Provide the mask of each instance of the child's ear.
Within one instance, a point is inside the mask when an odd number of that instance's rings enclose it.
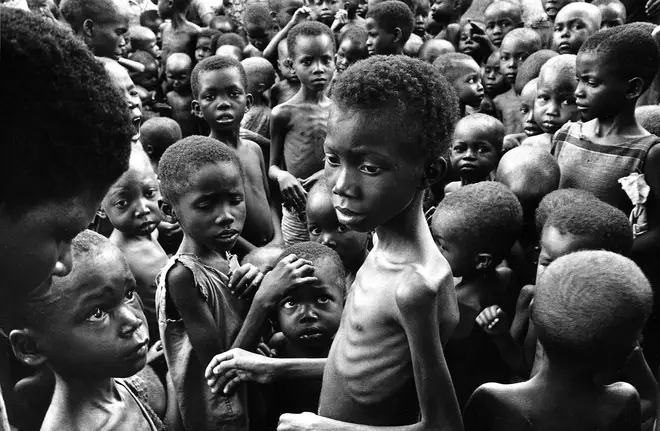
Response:
[[[257,88],[257,92],[263,96],[263,94],[267,89],[264,83],[259,83]]]
[[[193,99],[191,103],[192,112],[193,112],[195,116],[199,118],[203,118],[203,113],[202,115],[201,107],[199,103],[196,99]]]
[[[94,26],[94,22],[90,19],[86,19],[83,23],[82,30],[84,35],[88,37],[92,37],[93,36]]]
[[[277,13],[273,11],[270,11],[270,15],[272,19],[276,19],[277,15]]]
[[[629,99],[636,99],[643,93],[644,81],[640,77],[636,77],[628,81],[628,87],[626,91],[626,97]]]
[[[173,206],[167,202],[163,200],[159,200],[159,208],[161,211],[164,217],[165,221],[171,224],[173,224],[177,222],[177,220]]]
[[[403,40],[403,36],[402,31],[399,27],[395,27],[393,31],[394,37],[393,42],[397,43],[401,43]]]
[[[436,183],[440,181],[445,175],[447,171],[447,162],[444,157],[439,157],[433,161],[428,163],[425,165],[422,177],[423,184],[423,188],[427,188]]]
[[[153,154],[153,150],[154,150],[152,145],[143,145],[144,149],[147,154],[147,155],[152,156]]]
[[[36,334],[30,329],[13,329],[8,336],[15,356],[22,362],[29,366],[34,367],[38,366],[44,363],[47,359],[39,350]]]
[[[253,103],[253,97],[251,93],[248,93],[246,97],[245,113],[246,112],[251,108],[251,107]]]
[[[106,219],[107,217],[107,215],[105,211],[102,207],[99,207],[97,211],[96,210],[96,215],[100,218],[102,219]]]
[[[476,260],[476,269],[479,270],[488,270],[492,268],[493,267],[493,263],[494,261],[492,255],[488,253],[481,253],[477,255]]]

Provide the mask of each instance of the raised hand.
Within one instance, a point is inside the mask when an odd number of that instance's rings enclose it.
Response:
[[[499,306],[495,305],[486,308],[479,314],[475,320],[476,322],[487,334],[496,336],[506,334],[509,328],[507,315]]]

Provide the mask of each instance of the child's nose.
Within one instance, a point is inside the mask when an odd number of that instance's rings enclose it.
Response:
[[[121,336],[125,338],[129,338],[133,335],[135,331],[141,327],[143,323],[141,318],[137,314],[133,308],[128,305],[124,304],[118,310],[119,316],[121,320]]]
[[[321,244],[329,247],[330,248],[335,249],[336,247],[336,243],[332,235],[328,233],[324,233],[321,238]]]
[[[220,211],[217,215],[215,219],[216,224],[220,225],[224,225],[228,226],[232,224],[235,219],[235,218],[230,210],[228,206],[222,206],[221,210]]]
[[[146,198],[142,198],[144,199],[140,199],[136,207],[136,216],[139,217],[150,213],[149,207],[148,206],[148,202]]]
[[[493,35],[501,35],[502,31],[502,29],[499,25],[495,25],[492,31]]]
[[[335,194],[339,196],[350,197],[354,195],[354,193],[350,176],[346,169],[341,166],[335,174],[336,181],[332,189],[333,194]]]
[[[51,275],[62,277],[70,273],[72,266],[71,245],[69,242],[63,243],[63,244],[58,256],[57,261]]]
[[[303,323],[313,322],[318,320],[318,314],[316,308],[311,304],[304,304],[301,308],[301,313],[300,322]]]

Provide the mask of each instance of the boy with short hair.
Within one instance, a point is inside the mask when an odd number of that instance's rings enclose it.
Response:
[[[496,48],[500,47],[503,39],[511,30],[523,26],[522,11],[520,7],[508,1],[495,1],[486,7],[484,13],[485,31],[486,35],[490,41]]]
[[[441,55],[448,53],[451,53],[456,51],[452,43],[443,39],[429,39],[423,43],[420,49],[418,58],[421,60],[431,64]]]
[[[414,17],[409,7],[403,2],[396,0],[389,0],[370,7],[366,17],[366,27],[368,34],[366,45],[370,56],[375,55],[391,55],[402,54],[405,45],[411,35],[414,22]]]
[[[522,133],[522,121],[519,109],[519,99],[518,95],[513,87],[515,83],[518,70],[526,59],[533,53],[541,49],[542,43],[540,36],[533,30],[526,28],[519,28],[513,30],[506,35],[503,39],[500,51],[500,69],[509,83],[512,87],[509,91],[496,97],[494,100],[497,116],[504,123],[507,134]]]
[[[198,62],[212,55],[214,55],[215,51],[215,45],[218,39],[222,33],[220,31],[208,28],[202,28],[199,33],[197,38],[195,50],[195,61]]]
[[[66,276],[54,278],[52,285],[46,284],[29,294],[16,309],[9,336],[16,356],[24,363],[33,367],[46,365],[55,375],[55,389],[51,403],[43,422],[42,430],[82,429],[89,430],[103,429],[110,425],[113,429],[159,430],[163,427],[158,418],[139,395],[138,389],[126,381],[115,379],[132,376],[145,367],[149,340],[148,326],[136,292],[136,284],[129,267],[121,252],[104,237],[87,229],[72,240],[72,272]]]
[[[204,119],[211,129],[210,138],[216,139],[235,151],[244,168],[245,174],[245,185],[248,192],[245,196],[246,214],[245,224],[238,240],[236,252],[245,255],[255,247],[260,247],[270,243],[277,245],[281,240],[280,224],[278,214],[271,199],[263,154],[259,145],[252,141],[241,139],[239,134],[241,121],[246,111],[251,105],[252,96],[246,90],[248,82],[245,71],[239,62],[228,57],[214,56],[206,59],[196,65],[192,75],[193,97],[192,107],[198,117]]]
[[[445,188],[445,194],[451,193],[466,185],[477,183],[491,179],[501,157],[504,134],[504,127],[500,121],[489,115],[477,113],[464,117],[458,122],[454,131],[453,140],[450,150],[450,160],[452,171],[460,177],[460,181],[449,183]]]
[[[601,16],[599,8],[589,3],[578,2],[570,4],[560,10],[557,15],[554,23],[553,42],[553,49],[562,54],[576,54],[584,42],[592,35],[601,29]]]
[[[160,58],[161,53],[157,43],[156,35],[152,30],[147,27],[141,26],[134,26],[129,29],[129,32],[132,51],[136,51],[140,50],[148,52],[156,58]]]
[[[367,58],[369,54],[366,46],[366,42],[368,38],[368,32],[364,29],[360,27],[355,27],[348,30],[344,33],[339,41],[337,52],[335,56],[336,72],[336,76],[338,76],[346,70],[346,68],[360,60]]]
[[[162,155],[167,148],[182,138],[182,134],[179,125],[173,119],[165,117],[155,117],[144,122],[140,129],[140,140],[144,149],[150,160],[155,173],[157,172],[158,164]]]
[[[158,204],[160,197],[158,180],[147,155],[141,148],[137,147],[132,153],[129,163],[129,169],[111,187],[101,205],[101,217],[107,217],[114,228],[109,238],[114,245],[124,254],[137,284],[136,291],[140,296],[149,328],[149,335],[152,344],[159,339],[155,300],[156,285],[155,280],[159,271],[167,262],[167,255],[157,240],[157,229],[162,217]]]
[[[500,55],[499,51],[496,51],[488,57],[484,66],[484,71],[482,75],[482,80],[484,88],[484,100],[482,100],[482,106],[486,98],[490,99],[490,103],[493,103],[494,98],[501,94],[502,94],[509,90],[511,86],[502,73],[500,63]]]
[[[350,229],[345,225],[339,222],[333,206],[331,193],[327,186],[325,178],[321,178],[314,184],[308,195],[306,210],[310,240],[328,247],[336,251],[342,260],[346,273],[345,283],[348,290],[351,286],[359,269],[364,262],[368,253],[368,248],[370,241],[370,233],[358,232]]]
[[[1,112],[5,122],[3,130],[5,156],[0,159],[0,275],[0,322],[4,319],[16,300],[41,284],[48,287],[52,276],[63,276],[71,271],[71,240],[90,223],[107,189],[127,169],[132,130],[125,102],[104,70],[84,44],[68,32],[27,11],[3,7],[0,16],[0,33],[3,59],[12,65],[3,71],[4,79],[0,83],[1,94],[16,101],[13,106],[5,105]],[[0,377],[5,393],[9,379],[6,372],[9,368],[5,361],[10,356],[3,353]],[[0,395],[0,428],[9,430],[3,400]],[[37,122],[25,112],[30,112],[42,119]],[[29,86],[19,86],[16,82],[31,82]],[[26,194],[24,186],[32,190]],[[11,409],[12,400],[6,399]],[[38,105],[30,102],[38,99]]]
[[[243,16],[243,22],[247,35],[247,39],[249,43],[244,52],[245,57],[262,56],[262,52],[268,45],[272,36],[272,32],[273,22],[267,5],[262,3],[251,3],[246,6]]]
[[[548,267],[536,288],[532,318],[539,331],[539,341],[546,351],[547,361],[541,372],[527,382],[510,385],[486,384],[475,391],[466,407],[464,417],[466,430],[500,430],[525,427],[532,423],[540,427],[578,429],[639,429],[641,421],[639,395],[632,385],[622,382],[604,386],[593,382],[598,372],[620,366],[631,352],[650,313],[653,293],[650,285],[639,268],[628,258],[606,251],[583,251],[560,258]]]
[[[606,29],[622,25],[626,23],[627,13],[625,5],[620,0],[595,0],[591,3],[598,7],[601,15],[601,29]]]
[[[391,430],[410,429],[411,424],[422,429],[461,429],[460,414],[445,361],[442,346],[449,338],[458,320],[458,311],[449,266],[435,245],[422,211],[422,190],[444,175],[446,164],[443,158],[459,105],[449,83],[427,63],[401,56],[375,56],[358,63],[346,71],[338,82],[333,97],[337,104],[333,109],[325,150],[326,157],[325,174],[339,222],[361,232],[376,230],[378,241],[358,273],[344,308],[344,315],[327,360],[266,358],[236,350],[217,356],[207,369],[210,386],[230,391],[241,381],[251,379],[266,382],[276,377],[318,376],[325,367],[318,414],[282,415],[279,426],[283,429],[296,428],[357,430],[389,425]]]
[[[304,7],[305,3],[301,0],[269,0],[268,2],[271,12],[271,16],[275,25],[281,30],[285,28],[289,22],[291,22],[295,14],[295,12]]]
[[[432,65],[452,84],[460,102],[460,113],[461,117],[466,116],[466,107],[478,108],[484,96],[484,90],[481,81],[481,71],[479,66],[473,58],[466,54],[460,53],[450,53],[439,56]]]
[[[333,58],[335,51],[334,37],[328,27],[318,22],[303,22],[294,27],[287,36],[288,48],[295,72],[301,83],[301,89],[292,99],[273,108],[271,119],[271,146],[269,176],[271,180],[277,182],[283,203],[282,218],[282,234],[286,245],[309,240],[304,215],[307,191],[302,184],[323,168],[323,143],[326,137],[328,116],[332,102],[325,94],[334,70]]]
[[[507,268],[497,269],[511,250],[522,228],[522,209],[515,195],[503,185],[492,181],[486,181],[461,187],[440,202],[433,216],[430,229],[438,247],[451,266],[453,277],[462,279],[456,286],[460,317],[458,326],[447,346],[447,362],[459,403],[463,407],[472,393],[480,385],[487,382],[506,382],[509,376],[508,367],[501,358],[497,348],[485,333],[477,327],[475,320],[484,308],[502,302],[504,294],[511,286],[511,270]]]
[[[162,57],[163,61],[167,60],[170,54],[175,53],[183,53],[187,55],[191,58],[194,58],[197,39],[200,27],[195,24],[188,21],[185,16],[187,10],[191,4],[191,0],[158,0],[158,11],[161,18],[167,20],[162,31]]]
[[[192,59],[186,54],[178,52],[170,54],[165,63],[165,73],[168,87],[171,90],[166,93],[166,99],[167,103],[172,109],[172,118],[179,124],[184,138],[198,133],[197,120],[193,114],[191,108],[191,104],[193,100],[193,95],[191,89],[191,85]]]
[[[547,16],[550,22],[554,22],[557,15],[559,11],[569,4],[576,2],[583,2],[583,0],[541,0],[543,9]]]
[[[140,25],[149,28],[156,36],[158,46],[160,47],[162,43],[162,33],[161,26],[163,22],[158,13],[158,10],[147,10],[142,12],[140,16]]]
[[[545,151],[551,152],[553,135],[567,122],[578,120],[579,113],[575,100],[574,92],[576,87],[575,72],[575,55],[562,54],[547,61],[541,68],[537,83],[536,96],[533,115],[536,122],[543,132],[542,134],[526,139],[523,144],[537,147]]]
[[[275,84],[276,74],[275,70],[269,61],[263,58],[257,57],[244,59],[241,64],[245,71],[248,79],[247,92],[252,95],[252,103],[245,115],[241,121],[241,127],[250,131],[269,141],[270,137],[270,125],[271,109],[269,108],[267,94],[272,86]],[[261,142],[255,141],[261,146],[264,151],[264,159],[269,153],[269,145],[262,145]]]

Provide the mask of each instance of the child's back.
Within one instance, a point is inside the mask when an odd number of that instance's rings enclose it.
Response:
[[[639,430],[641,420],[639,395],[632,385],[621,382],[606,386],[595,383],[594,378],[598,372],[622,365],[640,334],[651,308],[652,289],[639,268],[630,260],[614,253],[603,251],[587,251],[572,254],[559,258],[547,268],[536,287],[532,319],[539,330],[539,341],[545,348],[548,358],[540,373],[527,382],[510,385],[486,384],[477,389],[468,403],[464,416],[465,430],[526,430],[530,429],[553,430]]]

